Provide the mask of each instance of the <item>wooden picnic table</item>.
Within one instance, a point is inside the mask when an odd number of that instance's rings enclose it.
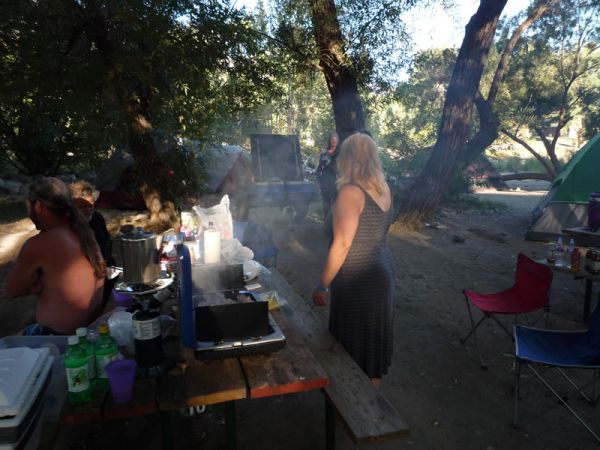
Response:
[[[227,446],[230,450],[236,447],[235,414],[236,400],[255,399],[321,389],[325,395],[326,449],[335,449],[336,417],[341,420],[356,446],[398,439],[409,435],[409,427],[392,404],[375,389],[366,375],[338,341],[329,333],[327,326],[315,312],[309,302],[300,297],[277,271],[262,269],[259,280],[263,290],[274,290],[288,302],[271,314],[287,337],[286,347],[269,355],[256,355],[210,361],[195,360],[191,349],[181,350],[180,344],[173,346],[181,352],[176,356],[183,362],[174,370],[157,378],[136,380],[134,399],[125,405],[114,405],[109,398],[86,407],[65,406],[61,421],[67,423],[127,417],[152,413],[160,413],[165,431],[162,436],[166,447],[170,443],[167,412],[196,406],[221,404],[225,405],[225,419]],[[172,342],[164,348],[167,355],[173,347]]]
[[[208,361],[200,361],[195,358],[193,350],[183,348],[175,340],[165,342],[165,352],[168,358],[180,361],[175,368],[156,377],[136,379],[133,400],[123,405],[113,403],[109,395],[97,395],[89,405],[75,406],[66,403],[61,416],[61,422],[72,425],[103,420],[120,419],[154,413],[162,414],[187,408],[219,404],[224,404],[227,448],[236,449],[235,404],[236,400],[263,398],[273,396],[298,393],[325,387],[328,382],[327,374],[299,336],[293,325],[287,322],[281,311],[273,311],[272,315],[286,336],[285,348],[272,353]],[[163,436],[168,446],[169,436]],[[166,417],[163,424],[171,419]]]

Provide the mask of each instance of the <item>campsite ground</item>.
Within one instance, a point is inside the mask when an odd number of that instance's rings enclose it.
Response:
[[[389,239],[397,265],[395,311],[395,352],[389,374],[383,380],[381,391],[401,413],[411,428],[411,436],[403,440],[369,447],[374,450],[403,449],[589,449],[598,447],[578,424],[560,408],[552,408],[556,403],[540,390],[531,386],[533,394],[522,408],[523,415],[548,410],[543,417],[528,424],[525,430],[512,428],[512,390],[514,369],[511,357],[502,356],[493,362],[488,370],[482,370],[476,361],[473,345],[463,346],[458,340],[468,329],[466,307],[460,290],[467,287],[482,291],[495,291],[510,285],[518,251],[543,257],[546,245],[522,240],[532,211],[543,192],[540,184],[522,183],[520,189],[507,192],[480,191],[475,196],[496,202],[503,208],[467,210],[445,209],[439,213],[434,224],[418,233],[392,229]],[[319,391],[293,396],[238,403],[238,448],[245,450],[290,449],[294,450],[324,448],[324,416],[323,399]],[[266,208],[251,210],[251,219],[271,227],[280,250],[276,268],[308,302],[325,257],[327,244],[320,220],[312,214],[301,224],[294,223],[281,211]],[[158,427],[154,417],[117,424],[102,424],[61,434],[56,448],[106,448],[118,439],[119,447],[142,448],[160,448],[160,439],[140,439],[140,435],[154,436]],[[224,441],[222,414],[216,410],[192,419],[176,419],[175,448],[222,448]],[[583,284],[566,275],[556,275],[552,289],[550,327],[581,328]],[[0,281],[4,278],[23,240],[34,232],[28,220],[0,224]],[[33,299],[5,300],[3,282],[0,294],[0,335],[17,332],[33,315]],[[500,331],[485,328],[485,346],[496,351],[504,349],[507,343]],[[338,449],[353,448],[341,424],[338,428]],[[600,424],[600,408],[591,409],[582,404],[593,424]],[[326,323],[327,309],[316,310]]]

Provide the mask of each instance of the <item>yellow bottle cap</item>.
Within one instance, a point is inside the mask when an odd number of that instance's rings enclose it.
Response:
[[[98,333],[101,334],[107,334],[109,333],[109,329],[108,324],[100,324],[98,327]]]

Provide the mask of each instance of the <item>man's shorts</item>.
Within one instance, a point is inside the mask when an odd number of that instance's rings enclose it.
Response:
[[[44,326],[38,323],[34,322],[26,326],[22,331],[22,335],[27,336],[32,336],[53,335],[61,335],[61,333],[56,332],[50,328]]]

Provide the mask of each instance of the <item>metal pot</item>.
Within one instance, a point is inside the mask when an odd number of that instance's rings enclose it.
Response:
[[[120,254],[123,268],[123,276],[124,282],[148,284],[157,280],[160,274],[159,253],[162,237],[163,236],[145,232],[126,235],[122,235],[114,240],[117,250]]]

